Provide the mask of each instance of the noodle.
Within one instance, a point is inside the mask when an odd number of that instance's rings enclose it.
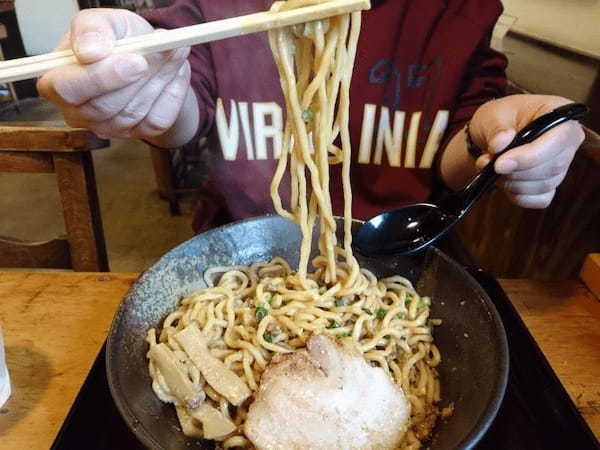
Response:
[[[150,353],[160,343],[166,343],[179,360],[193,387],[204,392],[205,400],[235,425],[235,431],[223,439],[222,448],[250,448],[251,444],[242,432],[251,399],[237,406],[209,386],[173,336],[195,322],[207,340],[210,353],[245,382],[252,392],[257,391],[263,371],[276,353],[290,353],[305,346],[309,337],[316,334],[328,335],[356,347],[368,361],[384,370],[404,391],[411,406],[410,426],[399,448],[416,449],[428,437],[440,412],[434,404],[440,400],[439,376],[435,368],[441,361],[440,353],[433,343],[431,328],[441,322],[429,319],[430,298],[419,296],[408,279],[398,276],[379,280],[368,270],[360,268],[352,252],[349,114],[349,90],[360,27],[360,12],[269,32],[269,41],[281,79],[287,113],[282,150],[270,189],[274,207],[278,214],[298,224],[302,234],[299,268],[295,273],[282,258],[249,266],[215,267],[207,270],[204,275],[207,286],[183,299],[178,309],[166,318],[158,338],[154,328],[148,332],[149,366],[154,391],[162,401],[175,403],[184,433],[195,436],[202,435],[170,388]],[[342,187],[344,195],[344,241],[338,245],[330,195],[329,165],[342,162]],[[278,190],[286,169],[292,178],[289,210],[284,208]],[[312,262],[315,272],[308,272],[313,227],[318,219],[320,228],[318,245],[319,255]],[[275,3],[272,9],[286,10],[317,3],[323,0],[290,0]]]

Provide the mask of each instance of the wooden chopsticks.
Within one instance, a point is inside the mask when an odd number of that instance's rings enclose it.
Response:
[[[113,53],[135,53],[143,55],[242,35],[265,31],[276,28],[318,20],[355,11],[370,9],[370,0],[332,0],[332,1],[281,12],[272,12],[268,11],[185,27],[162,32],[128,38],[117,41]],[[0,83],[12,82],[37,77],[52,69],[77,62],[76,58],[71,50],[63,50],[42,55],[16,59],[0,62]]]

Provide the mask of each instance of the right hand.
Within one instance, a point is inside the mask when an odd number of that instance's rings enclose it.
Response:
[[[188,61],[189,47],[143,56],[132,54],[111,54],[117,39],[156,32],[151,25],[140,16],[125,10],[101,8],[84,10],[78,13],[72,21],[71,30],[64,37],[57,50],[72,48],[80,63],[54,69],[43,75],[38,81],[37,86],[41,95],[57,105],[69,126],[87,128],[102,138],[150,138],[163,135],[175,124],[190,89],[191,70]]]

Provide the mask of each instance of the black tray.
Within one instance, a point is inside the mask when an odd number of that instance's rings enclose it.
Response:
[[[496,419],[476,449],[496,450],[546,450],[550,449],[575,450],[600,449],[600,445],[572,402],[510,301],[496,280],[482,271],[472,270],[472,274],[486,291],[495,304],[502,318],[507,333],[510,351],[510,370],[508,386],[504,400]],[[134,450],[143,448],[122,420],[112,400],[107,383],[105,365],[105,350],[103,346],[52,447],[54,449],[114,450]]]

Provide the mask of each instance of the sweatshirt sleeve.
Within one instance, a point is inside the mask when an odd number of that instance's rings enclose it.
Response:
[[[490,37],[486,37],[480,44],[471,59],[452,112],[447,134],[448,140],[464,127],[481,105],[496,98],[502,97],[505,93],[507,82],[505,71],[507,64],[506,56],[490,48]]]
[[[200,121],[193,141],[206,134],[213,124],[215,113],[216,83],[213,64],[209,46],[205,44],[192,46],[189,58],[192,73],[191,86],[195,93],[198,103]],[[142,15],[147,20],[156,28],[171,29],[205,22],[202,12],[196,0],[176,0],[172,5],[168,7],[151,10]]]
[[[456,133],[462,129],[481,105],[491,100],[504,96],[507,84],[505,71],[507,66],[507,60],[505,56],[491,48],[491,39],[494,28],[503,11],[503,6],[500,0],[451,0],[450,4],[456,13],[472,23],[478,30],[479,41],[475,44],[469,62],[465,67],[455,101],[451,111],[451,116],[444,143],[444,147]]]
[[[434,162],[435,171],[439,176],[442,156],[447,145],[457,133],[462,131],[480,106],[487,102],[505,95],[507,84],[506,72],[507,60],[503,54],[491,48],[491,38],[495,25],[503,10],[501,2],[485,0],[476,0],[462,4],[471,9],[470,13],[464,16],[477,17],[475,21],[481,30],[482,37],[471,56],[462,79],[455,102],[451,110],[450,120],[441,146],[443,150],[437,153]],[[438,175],[436,181],[438,189],[446,189],[445,184]]]

